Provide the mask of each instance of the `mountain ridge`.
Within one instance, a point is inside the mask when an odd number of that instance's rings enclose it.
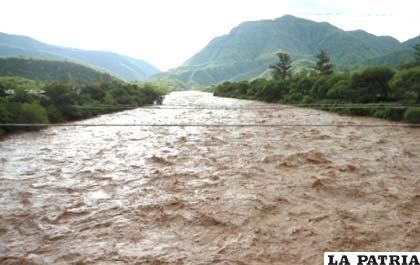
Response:
[[[55,61],[43,59],[25,58],[15,58],[11,57],[1,58],[0,56],[0,77],[19,77],[48,83],[57,82],[71,82],[75,84],[86,85],[92,85],[105,82],[124,82],[116,78],[107,73],[99,71],[91,67],[67,61]]]
[[[404,48],[403,43],[390,36],[377,36],[362,30],[345,31],[327,22],[317,22],[289,15],[271,20],[248,21],[241,23],[227,34],[217,37],[210,41],[207,46],[190,58],[184,64],[165,73],[158,74],[156,78],[165,78],[178,79],[190,87],[195,87],[211,85],[226,81],[236,81],[255,78],[263,73],[277,59],[273,53],[280,50],[289,53],[297,65],[307,65],[313,63],[314,56],[321,50],[326,50],[331,57],[334,64],[340,67],[350,69],[357,65],[363,64],[367,60],[384,56]]]
[[[152,75],[160,72],[160,70],[154,66],[141,59],[136,59],[123,55],[107,51],[100,51],[88,50],[52,45],[41,42],[31,37],[19,35],[8,34],[0,32],[0,57],[16,57],[21,56],[31,58],[64,61],[69,61],[90,66],[109,73],[117,77],[130,81],[144,80]]]

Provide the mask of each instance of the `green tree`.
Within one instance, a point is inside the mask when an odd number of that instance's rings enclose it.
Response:
[[[281,62],[279,62],[270,66],[270,69],[272,69],[272,76],[274,80],[285,80],[291,75],[290,71],[291,67],[291,60],[290,56],[286,53],[281,52],[277,52],[276,54]]]
[[[0,81],[0,98],[8,96],[7,95],[6,91],[8,90],[8,89],[7,85]]]
[[[411,68],[402,70],[397,73],[391,82],[391,86],[394,97],[398,100],[409,103],[420,103],[420,66],[415,68]]]
[[[10,115],[8,110],[6,104],[1,101],[0,102],[0,123],[9,123],[10,121],[9,115],[10,117]]]
[[[331,62],[329,55],[323,50],[321,50],[316,56],[317,61],[316,63],[315,70],[317,70],[320,74],[325,75],[329,75],[333,73],[333,69],[334,67],[332,63]]]
[[[420,124],[420,108],[408,108],[404,115],[404,121],[411,123],[413,123]]]
[[[114,99],[111,93],[109,92],[107,93],[106,94],[104,98],[103,103],[107,105],[112,105],[116,104]]]
[[[106,93],[105,92],[102,88],[97,85],[89,85],[91,86],[87,86],[83,88],[82,89],[82,93],[90,95],[92,99],[99,101],[103,100],[103,97],[104,99]]]
[[[348,74],[343,74],[341,75],[342,79],[341,80],[337,80],[337,82],[330,87],[327,93],[327,97],[331,99],[336,99],[340,101],[346,101],[351,100],[351,76]]]
[[[416,65],[420,65],[420,43],[418,44],[413,47],[415,51],[415,63]]]
[[[312,75],[310,72],[307,72],[303,71],[299,73],[294,75],[292,79],[290,81],[289,90],[288,92],[294,93],[309,94],[310,91],[317,79],[317,76]]]
[[[76,120],[81,118],[81,114],[79,109],[74,106],[79,104],[78,99],[80,98],[75,89],[69,84],[52,84],[46,88],[44,94],[47,98],[46,104],[48,108],[53,107],[59,110],[62,114],[65,120]]]
[[[45,124],[49,123],[48,118],[48,116],[46,110],[38,104],[34,103],[28,104],[29,103],[25,103],[21,105],[21,106],[19,118],[19,122],[25,124]],[[24,128],[27,129],[35,129],[30,127],[28,128]]]
[[[258,88],[258,92],[257,96],[261,99],[268,102],[274,102],[280,100],[287,94],[288,88],[288,83],[285,81],[280,80],[278,81],[274,81],[265,83],[260,83],[261,86]]]
[[[33,99],[35,98],[34,95],[32,95],[24,88],[19,87],[14,90],[14,95],[11,99],[12,101],[22,103],[30,103],[35,100]]]
[[[351,88],[352,92],[351,100],[355,102],[364,103],[371,103],[381,101],[385,101],[389,100],[390,93],[390,89],[389,82],[393,77],[395,73],[392,69],[384,66],[375,67],[369,68],[362,72],[354,74],[352,78]]]

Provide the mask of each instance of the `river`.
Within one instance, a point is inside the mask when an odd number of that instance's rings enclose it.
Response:
[[[198,92],[177,92],[167,96],[161,109],[144,108],[107,115],[77,123],[94,124],[205,124],[301,125],[334,124],[338,126],[244,127],[143,127],[136,126],[52,127],[39,132],[24,133],[10,137],[0,142],[0,264],[285,264],[322,264],[323,251],[419,251],[420,244],[420,130],[415,128],[347,126],[361,124],[393,124],[389,122],[370,118],[346,117],[322,111],[268,104],[259,102],[214,97],[210,94]]]

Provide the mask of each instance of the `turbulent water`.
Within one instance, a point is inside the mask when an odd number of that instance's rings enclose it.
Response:
[[[127,127],[55,127],[38,132],[16,135],[0,142],[0,264],[322,264],[323,251],[418,251],[420,246],[420,130],[413,128],[338,126],[322,127],[308,126],[286,127]],[[353,118],[320,111],[213,97],[209,94],[196,92],[180,92],[169,95],[161,109],[139,109],[108,115],[82,122],[88,124],[288,124],[382,124],[389,125],[393,123],[369,118]]]

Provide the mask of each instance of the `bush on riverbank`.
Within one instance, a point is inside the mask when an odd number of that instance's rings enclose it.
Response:
[[[373,67],[357,73],[337,73],[326,75],[319,74],[315,72],[305,72],[294,75],[284,80],[270,80],[260,79],[251,81],[231,82],[222,83],[214,88],[214,95],[216,96],[251,99],[288,104],[298,104],[336,112],[347,115],[369,116],[386,119],[414,123],[420,123],[420,116],[417,108],[393,108],[388,104],[420,104],[420,68],[403,69],[397,72],[387,67]],[[330,105],[343,104],[370,104],[368,103],[383,104],[383,106],[372,106],[340,108],[334,108]],[[318,105],[326,105],[324,108]]]
[[[420,124],[420,108],[408,108],[404,115],[404,121],[411,123]]]
[[[99,115],[137,107],[152,104],[160,97],[169,92],[167,89],[146,83],[142,84],[132,84],[117,82],[96,84],[96,85],[81,86],[70,83],[58,83],[46,84],[25,79],[19,78],[0,78],[0,124],[13,124],[17,123],[26,124],[44,124],[85,119]],[[20,130],[36,129],[21,127],[8,126],[0,128],[0,136]]]
[[[420,67],[413,67],[415,68],[403,69],[398,72],[391,82],[392,91],[395,97],[399,99],[400,101],[408,103],[420,103]]]

